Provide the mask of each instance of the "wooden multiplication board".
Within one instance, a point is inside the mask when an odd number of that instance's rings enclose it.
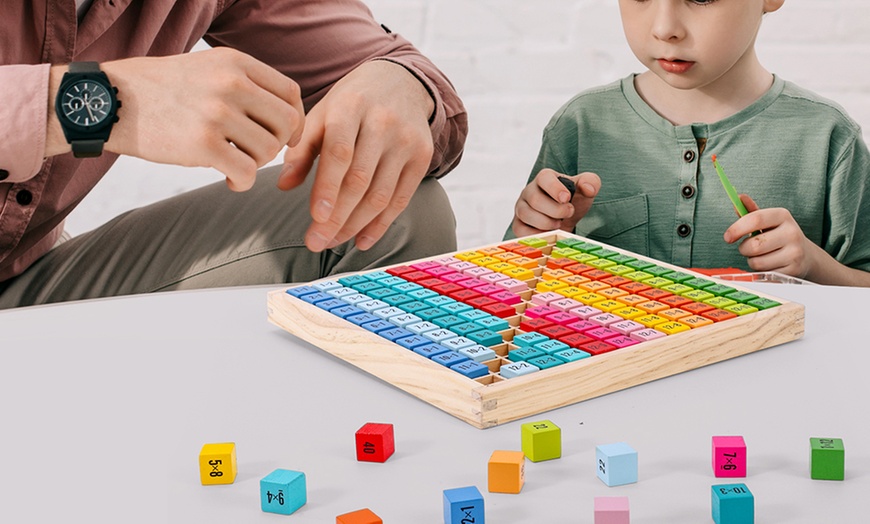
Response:
[[[391,270],[397,274],[415,265],[425,266],[436,260],[447,268],[469,266],[449,263],[453,256],[460,262],[480,260],[502,272],[526,276],[523,290],[514,289],[521,301],[512,305],[516,313],[500,315],[510,326],[498,332],[502,341],[488,346],[497,356],[481,363],[488,367],[486,375],[472,379],[337,315],[282,290],[268,293],[268,319],[292,334],[478,428],[487,428],[763,349],[800,338],[804,331],[804,306],[760,293],[645,257],[560,231],[519,240],[524,256],[538,248],[540,255],[530,264],[527,257],[510,259],[512,252],[491,262],[501,246],[516,247],[516,243],[501,243],[376,270],[381,275]],[[595,280],[635,291],[643,288],[630,282],[647,282],[676,296],[700,296],[678,283],[682,281],[719,292],[711,300],[724,311],[730,308],[745,314],[648,340],[512,378],[503,378],[500,367],[510,365],[509,352],[518,348],[513,338],[526,332],[520,326],[538,305],[532,297],[545,292],[539,286],[553,279],[557,260],[567,273],[594,276]],[[605,303],[586,292],[574,277],[574,285],[560,290],[587,307]],[[503,259],[524,261],[531,274],[505,268]],[[680,328],[679,319],[643,328],[646,333],[658,326],[669,329]],[[726,306],[728,297],[739,297],[743,302]],[[417,278],[431,290],[435,281]],[[670,275],[677,280],[670,284],[662,282]],[[566,265],[564,259],[576,260],[578,265]],[[648,321],[648,314],[631,319]],[[644,290],[636,296],[645,297],[651,290]],[[339,277],[317,281],[333,283]],[[489,258],[475,258],[476,251]],[[765,304],[755,309],[750,304]],[[604,318],[596,315],[588,321]]]

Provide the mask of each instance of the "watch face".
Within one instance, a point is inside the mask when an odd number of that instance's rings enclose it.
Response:
[[[92,80],[81,80],[69,86],[63,94],[61,105],[63,113],[69,121],[83,127],[93,127],[103,122],[108,118],[111,107],[111,96],[104,86]]]

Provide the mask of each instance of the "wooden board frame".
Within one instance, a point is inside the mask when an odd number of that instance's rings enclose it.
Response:
[[[746,354],[801,338],[804,332],[804,306],[740,287],[729,281],[725,285],[780,302],[780,306],[551,368],[511,379],[490,375],[481,379],[471,379],[308,303],[279,290],[268,293],[268,318],[273,323],[294,335],[359,368],[478,428],[487,428]],[[704,275],[562,231],[553,231],[536,237],[554,245],[556,241],[569,238],[587,241],[658,265],[709,279]],[[455,252],[409,262],[403,265],[450,256]]]

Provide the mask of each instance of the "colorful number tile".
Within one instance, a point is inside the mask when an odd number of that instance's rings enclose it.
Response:
[[[358,461],[383,463],[392,456],[395,450],[394,428],[392,424],[378,423],[366,423],[355,433],[356,455]]]
[[[715,524],[754,524],[754,497],[745,484],[712,485],[712,518]]]
[[[497,450],[492,453],[488,462],[488,491],[492,493],[501,493],[516,494],[520,493],[524,484],[525,455],[520,451],[515,451]]]
[[[504,378],[514,378],[540,371],[537,367],[524,361],[521,361],[503,365],[499,368],[499,374]]]
[[[359,510],[336,516],[336,524],[383,524],[383,520],[368,508],[364,508]]]
[[[234,443],[210,443],[202,446],[199,456],[199,466],[201,483],[203,485],[232,484],[236,478],[237,472],[236,452]]]
[[[532,347],[537,344],[544,341],[549,340],[546,336],[533,332],[525,333],[514,336],[513,341],[515,345],[523,347]]]
[[[560,458],[562,449],[561,434],[561,429],[551,421],[546,420],[521,424],[521,440],[522,450],[526,457],[533,462],[538,462]]]
[[[480,363],[494,359],[498,356],[497,355],[494,350],[481,345],[474,345],[459,349],[457,352],[476,362]]]
[[[484,499],[477,487],[473,486],[456,488],[444,490],[443,495],[443,504],[444,524],[485,524],[485,514]]]
[[[304,473],[297,471],[282,469],[277,469],[260,480],[261,511],[285,515],[290,515],[306,504],[307,500],[306,482]]]
[[[551,355],[546,355],[528,359],[527,362],[537,367],[541,370],[547,369],[558,366],[564,364],[564,361]]]
[[[468,358],[457,351],[451,349],[451,351],[433,356],[431,360],[444,366],[450,368],[457,364],[468,361]],[[444,344],[449,344],[449,340]]]
[[[573,348],[568,349],[564,350],[553,353],[553,356],[557,357],[563,360],[568,363],[587,358],[591,356],[591,354],[581,350]]]
[[[472,379],[481,377],[489,374],[489,369],[488,367],[473,360],[466,360],[451,366],[449,368],[467,377]]]
[[[526,361],[533,358],[545,356],[547,352],[532,346],[522,347],[509,351],[508,356],[509,359],[514,362]]]
[[[812,479],[821,480],[844,480],[845,462],[845,452],[843,440],[839,438],[810,438],[810,471]]]
[[[714,436],[712,439],[712,461],[714,476],[718,478],[734,478],[747,476],[747,462],[746,445],[742,436]]]
[[[435,343],[431,343],[424,346],[417,347],[413,349],[414,352],[420,355],[430,359],[435,356],[439,354],[445,353],[451,351],[451,350],[445,347]]]
[[[600,445],[596,447],[597,475],[602,482],[611,487],[634,483],[638,482],[638,453],[628,443],[620,442],[615,444]]]
[[[630,518],[629,501],[628,497],[594,497],[594,524],[630,524]]]

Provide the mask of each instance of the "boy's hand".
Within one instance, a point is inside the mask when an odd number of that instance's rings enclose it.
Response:
[[[368,249],[383,236],[389,226],[409,203],[418,186],[427,173],[434,147],[428,120],[434,109],[434,102],[422,83],[402,66],[388,61],[377,60],[362,64],[336,83],[323,99],[311,109],[307,117],[305,131],[299,144],[286,150],[284,169],[279,177],[278,187],[285,191],[297,186],[307,177],[316,157],[320,157],[311,193],[310,210],[313,221],[305,236],[305,244],[311,251],[318,252],[356,237],[356,246],[362,250]]]
[[[570,193],[558,179],[562,175],[551,169],[543,169],[522,191],[515,206],[515,214],[512,224],[512,230],[517,237],[527,236],[557,229],[573,232],[575,226],[587,213],[600,189],[601,181],[596,173],[586,172],[569,178],[574,181],[576,189],[574,199],[570,200]]]
[[[747,195],[741,193],[740,198],[750,213],[739,219],[726,230],[724,238],[727,243],[733,243],[745,236],[751,235],[740,243],[739,252],[746,257],[749,267],[755,271],[775,271],[800,278],[806,278],[816,265],[821,249],[807,238],[789,211],[783,208],[760,209],[756,203]]]

